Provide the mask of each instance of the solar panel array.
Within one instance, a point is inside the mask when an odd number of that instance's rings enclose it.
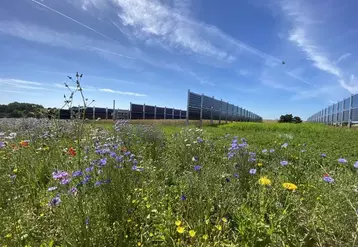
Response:
[[[163,107],[152,106],[143,104],[135,104],[131,103],[130,106],[130,119],[185,119],[186,115],[186,111],[185,111],[178,109]]]
[[[339,102],[328,107],[314,114],[306,120],[309,122],[316,122],[330,124],[356,123],[358,122],[358,94],[356,94]]]
[[[214,97],[210,97],[194,93],[189,90],[188,93],[188,101],[187,110],[188,114],[187,116],[187,120],[216,120],[223,121],[221,120],[230,121],[246,121],[259,122],[263,119],[258,115],[247,110],[241,107],[230,104],[221,100],[214,99]]]
[[[114,110],[112,109],[105,108],[87,107],[85,113],[85,118],[90,119],[99,119],[97,118],[104,119],[113,119],[113,114]],[[71,119],[71,113],[69,109],[62,109],[59,111],[60,119]],[[73,107],[72,110],[74,114],[77,114],[79,110],[78,111],[78,107]],[[82,117],[83,111],[83,109],[80,109],[81,113],[81,117]],[[123,110],[116,110],[116,113],[118,116],[117,111],[125,111]],[[123,116],[126,114],[122,114]]]

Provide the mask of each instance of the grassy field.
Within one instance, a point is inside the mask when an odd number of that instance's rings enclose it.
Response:
[[[0,246],[170,246],[358,246],[358,152],[356,147],[358,131],[345,128],[335,128],[317,124],[231,123],[223,125],[205,126],[201,129],[191,126],[187,128],[181,124],[162,124],[148,125],[106,122],[61,122],[42,120],[0,120],[0,228]]]

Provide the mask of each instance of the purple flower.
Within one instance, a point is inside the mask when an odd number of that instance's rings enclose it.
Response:
[[[117,156],[115,152],[110,152],[110,156],[113,158]]]
[[[133,165],[137,165],[138,163],[138,161],[137,160],[133,160]]]
[[[181,198],[179,198],[183,201],[187,199],[185,195],[181,195]]]
[[[247,160],[250,162],[256,162],[256,158],[252,157],[251,157]]]
[[[105,166],[107,162],[107,158],[102,158],[104,159],[100,159],[99,164],[101,166]]]
[[[68,173],[64,171],[60,171],[58,172],[54,172],[52,173],[53,179],[58,180],[60,180],[64,179],[68,177]]]
[[[102,183],[101,181],[97,181],[94,185],[96,187],[100,186]]]
[[[197,140],[198,143],[202,143],[203,141],[204,140],[200,137],[198,137]]]
[[[196,171],[200,171],[201,170],[201,166],[200,165],[196,165],[195,167],[194,165],[194,170]]]
[[[85,176],[84,181],[83,179],[82,183],[85,184],[90,180],[91,176],[90,175],[86,175],[88,176]]]
[[[249,155],[254,158],[256,157],[256,153],[254,152],[249,152]]]
[[[288,165],[288,161],[282,160],[284,161],[280,161],[281,166],[287,166]]]
[[[60,184],[65,185],[69,183],[71,181],[67,178],[63,179],[60,181]]]
[[[334,181],[335,180],[331,177],[329,176],[325,176],[324,175],[323,180],[328,183],[333,183]]]
[[[58,206],[61,202],[61,200],[58,194],[57,196],[50,200],[52,201],[49,202],[49,206],[53,206],[51,207],[56,206]]]
[[[355,165],[354,163],[354,168],[358,169],[358,161],[356,161]]]
[[[256,173],[256,169],[250,169],[249,172],[250,174],[255,175]]]
[[[339,158],[338,161],[338,162],[342,164],[346,164],[347,162],[347,160],[343,158]]]
[[[267,153],[268,150],[267,149],[263,149],[262,152],[263,153]]]
[[[111,179],[106,179],[108,180],[104,180],[103,183],[107,184],[111,182]]]
[[[199,160],[197,156],[194,156],[192,159],[193,162],[197,162]]]
[[[235,153],[231,152],[229,152],[228,155],[228,159],[230,159],[234,157]]]
[[[5,148],[6,147],[5,143],[0,141],[0,148]]]
[[[326,158],[328,156],[324,153],[323,152],[320,156],[323,158]]]
[[[129,156],[131,153],[132,152],[128,151],[124,153],[125,156]]]
[[[82,171],[80,170],[73,172],[72,177],[75,177],[82,176]]]
[[[285,143],[280,147],[283,148],[287,148],[288,144],[289,143]]]
[[[56,186],[52,186],[54,187],[49,187],[48,190],[50,192],[58,189],[57,188]]]
[[[276,151],[274,149],[269,149],[271,150],[268,152],[273,153]]]
[[[234,173],[234,177],[237,178],[239,178],[239,175],[236,173]]]
[[[88,173],[90,172],[95,168],[93,166],[89,167],[84,170]]]
[[[132,170],[136,171],[138,167],[135,165],[133,165],[132,168]]]
[[[122,162],[123,160],[123,156],[121,155],[119,156],[117,156],[116,159],[117,162]]]
[[[76,187],[72,187],[74,188],[71,188],[69,192],[72,194],[77,194],[78,190]]]
[[[87,216],[85,220],[85,225],[88,225],[89,223],[89,217]]]
[[[133,154],[132,154],[130,155],[130,159],[132,159],[136,156]]]

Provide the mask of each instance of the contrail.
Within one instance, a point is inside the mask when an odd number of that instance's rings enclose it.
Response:
[[[91,46],[86,46],[87,48],[100,51],[103,52],[115,55],[124,57],[130,59],[135,59],[132,57],[130,57],[123,55],[122,54],[110,51],[95,47]]]
[[[48,6],[35,0],[30,0],[33,2],[39,5],[44,7],[49,10],[58,14],[86,28],[104,37],[112,40],[118,42],[112,38],[96,30],[80,22],[64,14]]]

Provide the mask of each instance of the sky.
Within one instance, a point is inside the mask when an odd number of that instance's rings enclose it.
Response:
[[[247,109],[267,119],[276,119],[282,114],[291,113],[305,119],[319,110],[358,92],[358,53],[358,18],[356,14],[358,2],[353,0],[338,1],[334,0],[297,1],[269,0],[113,0],[1,0],[0,9],[0,105],[16,101],[41,104],[46,107],[59,107],[63,105],[64,95],[69,92],[64,83],[75,86],[67,77],[78,73],[83,74],[81,82],[86,99],[95,100],[94,105],[98,107],[111,107],[116,100],[116,108],[129,109],[129,102],[186,109],[188,88],[193,92],[215,97]],[[75,105],[79,104],[79,98],[75,98]]]

